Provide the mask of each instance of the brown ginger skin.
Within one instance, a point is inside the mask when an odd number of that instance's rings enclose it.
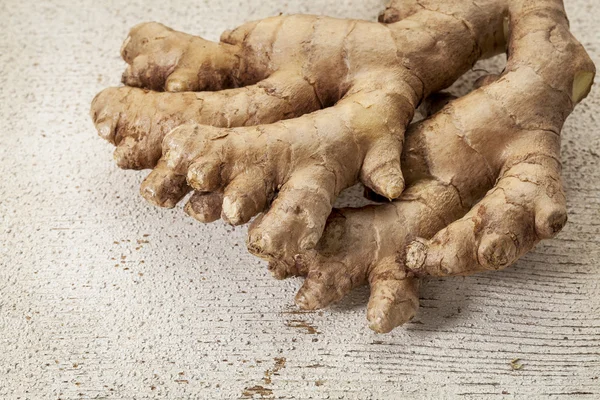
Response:
[[[249,23],[223,35],[220,43],[211,43],[152,23],[134,27],[121,52],[130,66],[124,75],[124,83],[155,89],[180,90],[225,90],[195,93],[161,93],[128,87],[107,89],[94,99],[91,114],[102,137],[117,145],[114,158],[124,168],[153,168],[162,152],[163,157],[141,187],[144,197],[158,206],[173,207],[192,188],[196,190],[185,210],[205,223],[221,217],[233,224],[242,224],[272,205],[253,225],[248,239],[251,252],[270,260],[286,259],[317,244],[337,194],[359,180],[387,199],[397,198],[405,188],[400,161],[405,130],[420,102],[430,94],[450,85],[479,59],[503,49],[503,1],[493,0],[478,2],[453,1],[441,7],[430,1],[405,1],[412,13],[399,21],[386,24],[303,15],[282,16]]]
[[[397,200],[387,205],[334,211],[316,250],[296,258],[296,270],[289,273],[307,274],[307,278],[295,300],[302,308],[311,309],[323,307],[343,297],[351,288],[368,282],[372,288],[367,315],[371,326],[376,332],[386,332],[407,321],[416,311],[418,300],[416,277],[426,275],[468,275],[479,271],[496,270],[509,266],[541,240],[555,235],[565,224],[567,217],[564,194],[560,176],[560,133],[565,120],[575,105],[588,94],[595,74],[595,67],[583,48],[569,32],[568,21],[561,1],[531,1],[515,0],[510,2],[510,34],[507,69],[496,80],[449,104],[431,118],[411,127],[407,133],[403,157],[403,170],[408,187]]]
[[[250,128],[218,128],[247,125],[234,123],[229,110],[221,113],[227,124],[211,122],[215,127],[202,126],[204,104],[227,104],[200,99],[192,117],[180,117],[175,107],[166,119],[148,123],[143,130],[129,129],[138,120],[152,121],[157,109],[144,100],[128,101],[137,89],[112,89],[96,98],[92,112],[100,131],[107,125],[106,136],[121,148],[123,138],[134,137],[117,156],[123,166],[147,167],[153,163],[148,154],[158,154],[157,144],[172,126],[191,121],[170,133],[165,140],[163,158],[144,186],[148,198],[171,207],[189,190],[187,183],[197,189],[185,209],[205,221],[216,219],[223,203],[223,217],[233,223],[244,223],[278,195],[269,212],[260,216],[251,226],[249,248],[272,261],[271,268],[279,278],[293,273],[308,276],[296,299],[301,308],[319,308],[342,298],[351,288],[368,282],[372,288],[367,317],[373,330],[384,333],[412,318],[418,306],[418,276],[465,274],[508,266],[542,239],[554,235],[566,222],[565,200],[560,181],[560,129],[573,107],[587,95],[596,70],[580,44],[571,36],[561,1],[514,1],[510,2],[510,32],[509,61],[503,75],[480,81],[481,88],[451,103],[434,116],[409,128],[403,148],[396,124],[403,130],[414,107],[425,95],[448,84],[464,66],[475,61],[465,53],[466,64],[428,64],[423,73],[438,69],[437,86],[428,87],[428,77],[410,68],[410,75],[390,74],[386,68],[350,75],[351,67],[336,83],[340,99],[334,107],[287,121]],[[432,35],[418,15],[462,22],[454,27],[464,40],[465,25],[477,44],[477,58],[494,51],[500,43],[497,26],[503,22],[506,1],[491,1],[467,15],[459,14],[472,6],[469,2],[406,1],[393,1],[381,19],[386,22],[399,21],[400,32],[413,35],[413,43],[425,43],[423,31]],[[334,210],[318,243],[323,222],[337,193],[360,178],[378,193],[393,197],[385,190],[399,175],[376,174],[395,162],[385,138],[395,137],[402,152],[402,170],[408,187],[394,203],[357,209]],[[182,86],[170,83],[167,88],[217,89],[219,85],[248,84],[242,79],[252,57],[245,53],[244,63],[234,64],[234,77],[205,83],[192,77]],[[156,69],[154,61],[137,69],[137,80],[124,81],[158,89],[172,76],[161,71],[178,71],[179,64]],[[387,92],[389,83],[408,86],[416,96],[401,98],[394,115],[386,113],[384,105],[391,103],[399,88]],[[414,66],[434,56],[426,45],[402,55],[401,71],[413,55]],[[320,108],[336,101],[325,102],[329,80],[309,82]],[[201,96],[213,93],[157,93],[140,91],[140,96],[160,97]],[[383,155],[384,163],[368,163],[371,149]],[[232,88],[233,96],[242,96],[246,104],[252,104],[254,96]],[[412,73],[423,83],[420,93],[409,79]],[[218,60],[200,64],[222,72]],[[279,70],[271,73],[250,74],[255,81]],[[177,77],[182,81],[192,62]],[[277,115],[277,119],[294,117],[290,113]],[[349,57],[345,46],[347,61],[359,60],[363,57]],[[376,62],[363,64],[374,70]]]
[[[408,266],[416,273],[434,275],[464,275],[484,270],[504,268],[512,263],[530,249],[540,240],[554,236],[567,223],[566,204],[560,176],[560,135],[564,122],[575,106],[589,93],[595,74],[595,66],[583,48],[569,32],[569,24],[561,1],[515,1],[510,2],[510,23],[511,33],[508,50],[509,58],[505,71],[496,82],[479,90],[481,99],[474,95],[471,104],[466,103],[464,108],[475,109],[475,103],[504,108],[506,124],[501,124],[497,136],[489,134],[488,144],[465,136],[475,150],[485,158],[488,166],[497,170],[495,186],[467,215],[439,232],[429,241],[418,240],[409,249]],[[478,123],[474,114],[468,118]],[[511,129],[508,118],[513,121]]]

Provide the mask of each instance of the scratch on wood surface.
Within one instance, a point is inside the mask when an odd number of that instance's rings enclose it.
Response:
[[[273,389],[259,385],[252,385],[244,388],[242,392],[242,398],[254,398],[257,394],[261,398],[273,398]],[[273,367],[268,369],[264,372],[264,376],[262,380],[265,385],[271,385],[273,382],[273,376],[278,374],[278,372],[286,366],[286,357],[275,357]],[[263,362],[258,360],[257,360],[257,365]]]
[[[293,320],[287,320],[286,322],[286,326],[294,328],[304,329],[306,334],[320,334],[316,327],[313,326],[303,320],[295,319]]]
[[[519,358],[515,358],[510,361],[510,365],[513,370],[521,370],[523,367],[525,365],[520,362],[522,360]]]
[[[245,388],[242,393],[242,399],[249,399],[254,398],[257,394],[262,399],[272,398],[274,397],[272,389],[266,388],[259,385],[254,386]]]
[[[267,384],[271,384],[272,382],[272,376],[277,374],[282,368],[285,368],[286,358],[284,357],[276,357],[275,359],[274,357],[275,363],[275,364],[273,368],[265,371],[265,376],[262,380]]]

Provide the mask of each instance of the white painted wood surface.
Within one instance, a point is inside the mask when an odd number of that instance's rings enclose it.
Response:
[[[124,66],[117,52],[130,26],[142,21],[157,20],[176,28],[215,39],[221,31],[246,21],[284,12],[322,13],[333,16],[374,19],[382,4],[376,0],[313,1],[299,2],[225,0],[135,1],[3,0],[0,4],[0,194],[0,397],[4,399],[103,399],[328,398],[332,399],[565,398],[600,399],[600,136],[597,113],[600,109],[600,90],[596,86],[587,100],[579,106],[564,130],[564,173],[569,199],[569,224],[557,239],[544,242],[509,271],[467,278],[435,279],[424,283],[420,312],[414,322],[387,335],[376,335],[367,329],[365,317],[366,290],[358,291],[341,304],[321,312],[299,313],[291,302],[300,280],[276,281],[269,277],[264,264],[246,253],[243,243],[245,230],[218,223],[202,227],[178,210],[166,211],[149,207],[137,193],[144,172],[121,171],[112,163],[110,147],[97,137],[87,114],[91,99],[102,87],[117,85]],[[593,0],[567,0],[573,30],[598,63],[600,59],[599,13]],[[352,204],[360,196],[356,190],[342,200]],[[486,68],[498,68],[498,60],[482,65]]]

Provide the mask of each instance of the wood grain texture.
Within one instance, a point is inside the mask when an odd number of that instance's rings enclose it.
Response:
[[[117,84],[124,65],[117,52],[130,26],[142,21],[157,20],[181,30],[216,39],[221,31],[249,20],[285,12],[321,13],[333,16],[374,19],[382,3],[360,0],[298,2],[262,1],[78,1],[54,0],[43,2],[8,0],[0,3],[0,14],[5,25],[0,40],[0,351],[0,399],[173,399],[194,398],[465,399],[600,398],[600,136],[597,113],[600,109],[600,90],[597,85],[568,121],[563,136],[564,175],[569,198],[569,223],[558,238],[543,243],[510,270],[467,278],[433,279],[423,285],[420,313],[412,323],[387,335],[376,335],[367,328],[365,316],[366,290],[358,290],[342,303],[321,312],[299,312],[292,304],[300,280],[276,281],[270,278],[263,263],[246,253],[243,242],[247,230],[218,223],[207,226],[197,224],[177,209],[168,211],[151,208],[137,193],[144,173],[121,171],[112,163],[109,146],[96,136],[87,114],[91,99],[103,87]],[[600,65],[600,37],[594,0],[566,0],[572,29]],[[453,89],[463,93],[481,72],[501,69],[502,58],[482,63]],[[360,188],[346,194],[340,203],[357,204]]]

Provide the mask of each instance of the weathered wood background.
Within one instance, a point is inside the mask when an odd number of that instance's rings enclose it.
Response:
[[[600,399],[600,136],[599,132],[600,90],[597,86],[569,120],[564,131],[564,173],[569,199],[569,224],[557,239],[544,242],[509,271],[466,278],[431,280],[423,285],[420,314],[412,323],[387,335],[376,335],[367,329],[365,317],[366,290],[358,291],[341,304],[321,312],[301,313],[293,305],[293,296],[301,281],[274,281],[268,274],[264,264],[246,253],[243,241],[246,229],[229,227],[221,223],[201,227],[179,209],[168,211],[151,208],[138,196],[138,186],[145,173],[121,171],[112,162],[110,147],[97,137],[87,114],[91,99],[102,87],[117,85],[124,66],[118,50],[132,24],[155,19],[178,29],[216,39],[221,31],[248,20],[283,13],[308,12],[335,16],[374,19],[383,4],[377,0],[312,1],[244,0],[127,1],[3,0],[0,5],[0,192],[0,399],[72,399],[357,398],[581,398]],[[567,1],[573,30],[598,63],[600,59],[599,13],[595,0]],[[456,89],[462,91],[483,71],[475,70]],[[499,70],[502,58],[478,66],[488,70]],[[359,196],[356,189],[342,200],[353,204]]]

